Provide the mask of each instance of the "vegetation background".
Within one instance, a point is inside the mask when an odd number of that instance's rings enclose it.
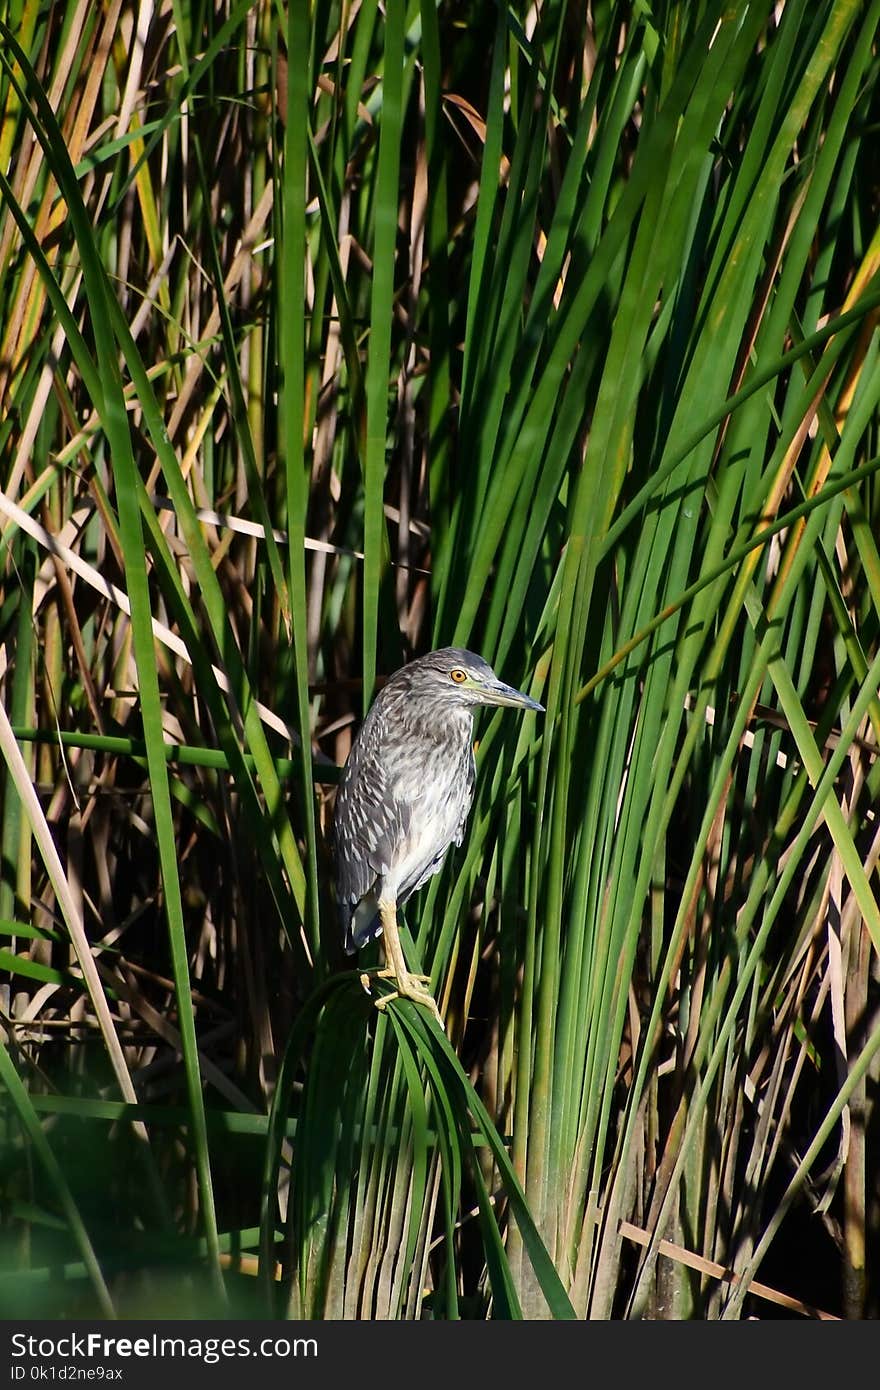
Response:
[[[487,4],[487,0],[139,0],[5,0],[0,6],[0,970],[0,1306],[11,1316],[246,1314],[319,1318],[721,1318],[879,1315],[878,1246],[880,559],[878,544],[879,0],[648,0]],[[378,1014],[340,950],[330,896],[327,833],[337,772],[379,679],[412,655],[449,642],[471,646],[548,707],[544,718],[482,717],[477,798],[464,845],[407,910],[412,953],[430,973],[447,1032],[407,1003]]]

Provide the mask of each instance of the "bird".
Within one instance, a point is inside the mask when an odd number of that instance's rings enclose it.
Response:
[[[413,974],[408,968],[399,937],[397,909],[441,868],[450,845],[461,843],[474,795],[476,773],[473,746],[474,709],[481,706],[507,706],[544,713],[544,707],[525,693],[500,681],[483,657],[460,647],[446,647],[417,658],[395,672],[377,695],[349,752],[337,792],[333,831],[335,894],[345,950],[349,955],[381,935],[387,968],[381,973],[394,987],[375,1001],[381,1009],[397,996],[427,1007],[439,1019],[436,1003],[426,986],[429,977]]]

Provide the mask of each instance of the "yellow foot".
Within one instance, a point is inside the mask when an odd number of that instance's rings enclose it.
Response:
[[[398,981],[398,974],[393,968],[385,968],[375,972],[377,978],[394,980]],[[405,977],[408,981],[414,981],[426,984],[430,982],[430,976],[422,974],[413,974],[408,971]],[[407,991],[399,991],[407,996],[405,997],[411,997]]]
[[[391,980],[397,986],[393,991],[375,1000],[376,1008],[383,1011],[394,998],[408,999],[428,1009],[443,1028],[443,1022],[434,998],[424,984],[431,977],[420,975],[415,975],[408,973],[399,975],[390,970],[378,971],[379,977]]]
[[[372,995],[372,979],[386,979],[398,983],[398,975],[393,969],[372,969],[360,972],[359,983],[366,994]],[[420,988],[420,984],[427,984],[431,981],[429,975],[407,974],[407,980],[418,982],[415,987],[416,993],[412,993],[408,990],[396,990],[385,998],[394,998],[399,996],[417,998],[420,1003],[422,994],[427,993],[430,999],[430,994]]]

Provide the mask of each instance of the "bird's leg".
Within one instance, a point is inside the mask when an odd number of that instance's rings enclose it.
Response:
[[[379,901],[379,910],[387,968],[381,974],[385,975],[395,983],[397,996],[410,999],[430,1009],[440,1022],[440,1015],[435,1001],[424,983],[429,977],[412,974],[408,969],[399,936],[395,902]],[[377,1007],[382,1008],[396,995],[391,995],[377,1001]]]

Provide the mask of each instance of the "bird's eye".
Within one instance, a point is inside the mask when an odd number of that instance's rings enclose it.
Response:
[[[467,679],[466,672],[459,668],[455,668],[450,671],[450,676],[453,682],[459,684],[463,683]]]

